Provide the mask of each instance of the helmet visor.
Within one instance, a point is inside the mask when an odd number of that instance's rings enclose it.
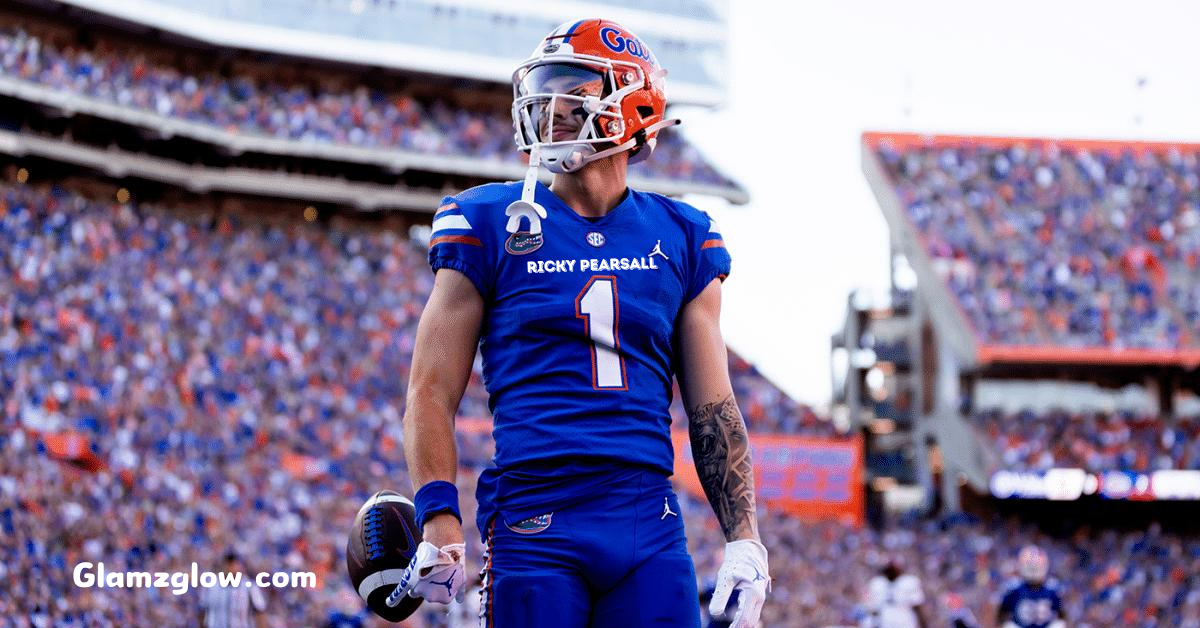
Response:
[[[526,96],[538,94],[561,94],[577,96],[591,96],[602,97],[604,76],[598,69],[582,65],[563,63],[544,63],[528,68],[520,78],[518,85],[518,96]]]
[[[516,95],[524,117],[522,130],[531,141],[544,143],[577,141],[597,137],[595,126],[596,115],[613,108],[600,101],[607,94],[605,74],[600,69],[578,64],[562,63],[546,63],[532,66],[520,73],[516,85]]]

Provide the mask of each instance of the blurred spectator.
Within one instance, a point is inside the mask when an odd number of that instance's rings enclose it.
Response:
[[[204,628],[260,628],[265,625],[266,602],[261,589],[256,586],[243,586],[224,585],[217,587],[206,589],[199,593],[201,600],[200,625]],[[220,569],[222,573],[248,573],[235,552],[228,552]]]
[[[925,593],[920,578],[916,575],[904,572],[903,561],[896,556],[889,556],[879,573],[868,582],[867,607],[867,618],[862,623],[863,628],[923,628],[929,625],[923,609],[926,601]]]

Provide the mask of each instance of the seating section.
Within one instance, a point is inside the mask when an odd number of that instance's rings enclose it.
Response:
[[[836,523],[813,524],[769,512],[761,522],[765,544],[787,560],[771,561],[776,585],[763,613],[764,625],[771,628],[791,626],[862,626],[867,614],[861,602],[866,584],[889,557],[899,558],[908,573],[919,575],[928,602],[926,608],[930,626],[954,626],[953,618],[970,612],[982,626],[990,626],[1000,597],[1006,586],[1017,582],[1016,563],[1020,548],[1034,542],[1048,552],[1052,577],[1057,580],[1070,626],[1148,626],[1157,628],[1200,625],[1200,588],[1194,576],[1200,564],[1200,543],[1193,537],[1166,534],[1155,528],[1126,532],[1080,533],[1068,539],[1053,539],[1031,528],[1004,522],[980,522],[965,518],[914,522],[881,532],[849,528]],[[697,565],[700,574],[712,573],[715,563]]]
[[[940,273],[982,342],[993,345],[1154,349],[1158,350],[1195,349],[1200,341],[1200,148],[1012,140],[966,139],[896,147],[883,140],[876,149],[905,210],[936,270]]]
[[[411,491],[401,450],[400,421],[417,321],[432,284],[422,247],[389,231],[362,232],[304,223],[274,224],[201,211],[95,201],[64,189],[8,184],[0,186],[0,514],[0,564],[10,595],[0,597],[0,628],[46,615],[50,626],[123,626],[136,620],[164,626],[193,613],[197,595],[175,596],[164,590],[81,590],[70,581],[70,564],[104,562],[107,570],[174,571],[195,561],[202,569],[219,570],[213,559],[232,547],[244,553],[251,571],[313,571],[321,577],[322,590],[272,589],[272,626],[322,625],[332,609],[360,610],[344,579],[345,528],[368,493],[386,487]],[[826,435],[828,428],[810,409],[791,401],[739,357],[730,365],[751,429]],[[474,478],[493,456],[485,391],[476,372],[460,407],[461,491],[472,496]],[[721,533],[701,532],[713,517],[700,508],[689,525],[703,555],[720,551]],[[473,558],[483,551],[473,540]]]
[[[1170,421],[1157,417],[1125,412],[1103,413],[1074,413],[1063,411],[1038,412],[1030,410],[1014,413],[991,410],[976,413],[973,418],[986,445],[998,456],[1002,468],[1014,471],[1043,471],[1053,468],[1078,468],[1096,473],[1115,470],[1145,473],[1169,469],[1200,470],[1200,417]]]
[[[109,103],[231,131],[312,144],[340,145],[387,150],[401,149],[426,154],[470,157],[517,163],[521,157],[514,145],[512,121],[507,107],[456,106],[451,99],[424,98],[411,91],[389,91],[350,83],[341,88],[317,79],[289,81],[246,73],[227,76],[211,69],[188,69],[196,63],[169,64],[165,58],[149,57],[141,50],[126,50],[120,42],[99,41],[91,48],[57,41],[50,35],[34,35],[18,27],[0,25],[0,74]],[[631,173],[645,177],[726,187],[734,186],[677,133],[663,132],[654,157],[632,167]]]

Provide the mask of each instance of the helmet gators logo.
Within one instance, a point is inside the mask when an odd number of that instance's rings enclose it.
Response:
[[[600,38],[606,47],[618,54],[625,53],[653,64],[657,63],[649,50],[636,38],[630,35],[624,34],[619,30],[609,25],[600,30]]]

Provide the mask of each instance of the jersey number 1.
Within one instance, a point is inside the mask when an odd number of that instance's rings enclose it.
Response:
[[[619,354],[618,323],[619,312],[616,280],[615,276],[595,276],[588,281],[575,300],[576,317],[584,320],[588,334],[591,339],[592,383],[594,388],[600,390],[627,390],[624,358]]]

